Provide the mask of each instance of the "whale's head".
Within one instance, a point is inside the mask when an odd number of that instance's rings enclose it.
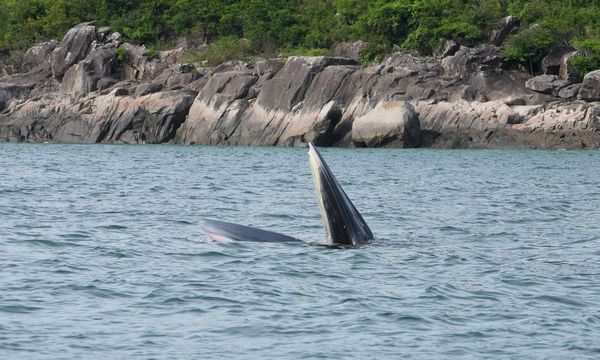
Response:
[[[367,242],[373,239],[373,234],[361,215],[350,200],[334,176],[317,148],[313,145],[309,143],[309,154],[310,164],[316,191],[317,198],[321,211],[327,238],[329,245],[358,246]]]

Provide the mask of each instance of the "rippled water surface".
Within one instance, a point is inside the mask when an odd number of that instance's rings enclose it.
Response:
[[[299,244],[211,243],[201,231],[201,219],[212,218],[265,228],[315,242],[324,238],[305,149],[156,146],[1,145],[0,150],[0,358],[122,359],[277,359],[486,358],[600,358],[600,152],[588,152],[323,149],[322,153],[375,234],[378,241],[358,249],[335,249]]]

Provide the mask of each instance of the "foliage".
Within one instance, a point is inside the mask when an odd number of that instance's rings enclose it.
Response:
[[[386,54],[390,51],[389,47],[381,44],[375,43],[369,43],[363,50],[360,54],[359,59],[359,63],[364,66],[368,66],[368,65],[382,61]]]
[[[572,65],[578,70],[580,74],[584,75],[591,71],[600,69],[600,37],[589,39],[577,42],[577,46],[580,50],[581,53],[572,60]]]
[[[230,60],[243,60],[247,59],[254,54],[252,45],[250,41],[246,39],[239,39],[232,36],[224,37],[218,39],[214,42],[202,53],[192,53],[184,60],[194,60],[194,62],[205,62],[209,66],[215,66],[223,62]],[[195,57],[190,59],[190,55]]]
[[[95,20],[102,26],[110,26],[112,30],[121,32],[128,41],[146,44],[149,48],[157,50],[183,36],[199,38],[212,45],[207,56],[213,61],[235,55],[246,56],[254,54],[277,55],[281,53],[324,54],[341,41],[363,40],[370,44],[361,57],[361,63],[371,63],[393,49],[398,48],[431,54],[441,46],[446,39],[461,38],[475,41],[486,40],[492,28],[497,28],[504,16],[515,15],[522,21],[521,30],[509,38],[506,50],[507,58],[526,63],[536,63],[547,50],[557,42],[575,44],[600,37],[600,4],[596,1],[570,0],[271,0],[107,0],[92,1],[72,0],[0,0],[0,52],[23,50],[37,42],[52,38],[60,39],[69,28],[80,22]],[[589,53],[581,62],[593,61],[595,55]],[[247,39],[241,46],[238,39]]]
[[[281,55],[286,56],[332,56],[333,54],[332,50],[325,48],[312,48],[298,47],[291,49],[283,49]]]

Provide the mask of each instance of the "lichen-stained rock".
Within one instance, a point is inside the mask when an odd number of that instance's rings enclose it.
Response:
[[[419,147],[421,139],[421,129],[417,114],[412,106],[406,102],[396,102],[394,103],[381,103],[372,110],[354,121],[352,129],[352,139],[355,144],[359,146],[376,147],[386,146],[403,147]]]
[[[27,86],[11,84],[4,84],[0,83],[0,113],[6,109],[12,102],[21,98],[25,96],[29,92],[30,88]]]
[[[325,105],[330,102],[332,94],[340,87],[339,81],[340,77],[329,68],[339,69],[342,73],[346,73],[346,66],[352,66],[356,64],[353,60],[344,58],[308,57],[290,57],[283,68],[272,79],[265,81],[255,103],[244,116],[235,134],[239,144],[250,145],[256,144],[289,146],[307,144],[306,134],[312,132],[310,136],[317,145],[328,145],[332,140],[330,136],[337,120],[337,110],[326,110]],[[331,105],[331,109],[335,109],[338,105]],[[315,102],[311,99],[314,94]]]
[[[453,55],[445,57],[441,62],[441,66],[444,76],[448,78],[469,78],[476,72],[489,70],[499,68],[503,62],[502,49],[493,45],[482,45],[476,48],[462,47]]]
[[[57,48],[52,53],[50,57],[53,76],[60,79],[62,77],[69,67],[84,59],[87,55],[89,49],[90,49],[92,42],[96,40],[96,30],[95,23],[91,22],[92,23],[82,23],[69,30]]]
[[[227,144],[233,133],[239,125],[242,117],[250,104],[245,98],[251,86],[256,83],[258,76],[250,72],[225,72],[214,74],[199,93],[192,105],[186,122],[178,134],[178,141],[197,144]]]
[[[112,75],[114,71],[116,60],[116,45],[111,43],[102,45],[94,43],[91,50],[84,60],[69,68],[65,74],[62,81],[61,88],[66,93],[76,94],[87,93],[98,89],[97,85],[100,79]]]
[[[579,55],[579,51],[574,51],[564,55],[561,60],[560,65],[559,72],[559,76],[562,80],[566,80],[573,83],[581,81],[581,75],[576,68],[572,64],[574,58]]]
[[[146,81],[151,81],[160,75],[169,65],[159,57],[154,58],[149,56],[146,47],[142,45],[140,46],[131,44],[126,42],[119,46],[119,48],[125,50],[125,58],[122,65],[124,74],[123,75],[125,80]]]
[[[526,87],[537,92],[558,96],[559,92],[564,88],[570,84],[567,80],[562,80],[556,75],[541,75],[529,79],[526,83]]]
[[[28,49],[23,58],[22,66],[24,70],[28,72],[33,70],[39,66],[43,66],[50,67],[49,57],[53,50],[57,47],[58,43],[56,40],[52,40],[44,42],[35,45],[29,49]]]
[[[174,137],[177,130],[184,120],[197,93],[188,91],[171,91],[152,94],[140,97],[132,97],[123,92],[121,88],[117,88],[106,95],[88,96],[73,101],[72,97],[58,94],[50,95],[26,102],[12,111],[9,117],[0,118],[0,141],[45,141],[65,143],[95,143],[100,142],[123,143],[161,143],[170,141]]]
[[[578,98],[583,100],[590,101],[600,101],[600,70],[596,70],[588,73],[584,78],[580,89],[578,94]]]

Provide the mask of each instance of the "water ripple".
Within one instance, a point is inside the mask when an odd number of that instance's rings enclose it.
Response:
[[[222,359],[273,358],[295,359],[436,358],[597,358],[600,351],[600,283],[600,182],[600,152],[390,150],[376,149],[322,149],[325,157],[378,238],[373,244],[357,249],[320,247],[324,234],[308,165],[304,149],[216,148],[173,146],[103,146],[1,144],[0,162],[5,170],[0,177],[0,352],[7,359],[33,358]],[[307,240],[314,244],[287,244],[213,243],[201,232],[202,218],[213,218],[271,229]]]

